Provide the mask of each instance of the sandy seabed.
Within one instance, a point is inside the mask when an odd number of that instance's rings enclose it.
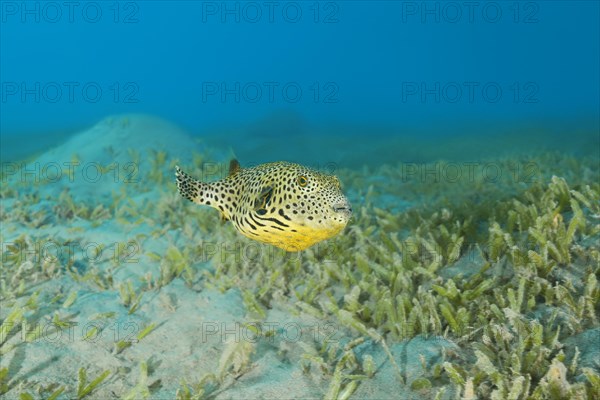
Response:
[[[131,115],[108,118],[54,148],[21,161],[3,162],[1,201],[2,270],[0,276],[0,393],[3,398],[205,398],[228,399],[269,398],[496,398],[594,397],[600,387],[599,262],[600,239],[597,155],[571,156],[550,151],[534,154],[459,160],[426,159],[427,147],[421,146],[411,162],[390,163],[386,155],[376,167],[368,147],[357,145],[371,164],[338,150],[309,153],[317,138],[297,145],[293,160],[339,176],[356,213],[344,233],[302,253],[289,253],[245,239],[211,209],[189,204],[175,193],[173,165],[184,165],[202,180],[216,180],[226,174],[229,159],[235,152],[243,164],[277,160],[280,148],[267,149],[272,137],[234,141],[242,150],[214,147],[217,140],[198,140],[170,123],[152,116]],[[322,139],[332,149],[339,137]],[[371,151],[383,151],[383,143],[374,143]]]

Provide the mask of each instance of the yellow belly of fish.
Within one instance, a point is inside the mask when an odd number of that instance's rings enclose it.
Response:
[[[274,232],[261,232],[259,236],[251,235],[241,231],[240,232],[249,238],[278,247],[289,252],[294,252],[303,250],[321,241],[331,238],[340,232],[345,227],[342,225],[324,229],[315,229],[304,226],[294,226],[297,232],[282,231]]]

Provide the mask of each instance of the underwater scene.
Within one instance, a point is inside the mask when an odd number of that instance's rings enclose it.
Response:
[[[581,399],[600,400],[600,3],[592,1],[72,1],[0,1],[0,202],[0,399]]]

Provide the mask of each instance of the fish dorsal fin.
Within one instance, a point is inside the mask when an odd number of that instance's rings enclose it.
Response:
[[[228,177],[229,176],[231,176],[238,172],[241,168],[239,163],[238,160],[234,159],[233,159],[230,161]]]

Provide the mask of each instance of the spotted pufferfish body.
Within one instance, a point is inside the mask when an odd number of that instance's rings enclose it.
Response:
[[[283,162],[266,163],[250,168],[241,168],[236,160],[230,162],[229,176],[216,182],[207,183],[194,179],[176,166],[176,179],[179,192],[182,196],[195,203],[210,206],[219,210],[223,219],[231,221],[238,231],[249,238],[276,246],[287,251],[298,251],[306,249],[316,243],[334,236],[344,229],[352,214],[352,207],[341,191],[340,182],[336,176],[323,174],[298,164]]]

